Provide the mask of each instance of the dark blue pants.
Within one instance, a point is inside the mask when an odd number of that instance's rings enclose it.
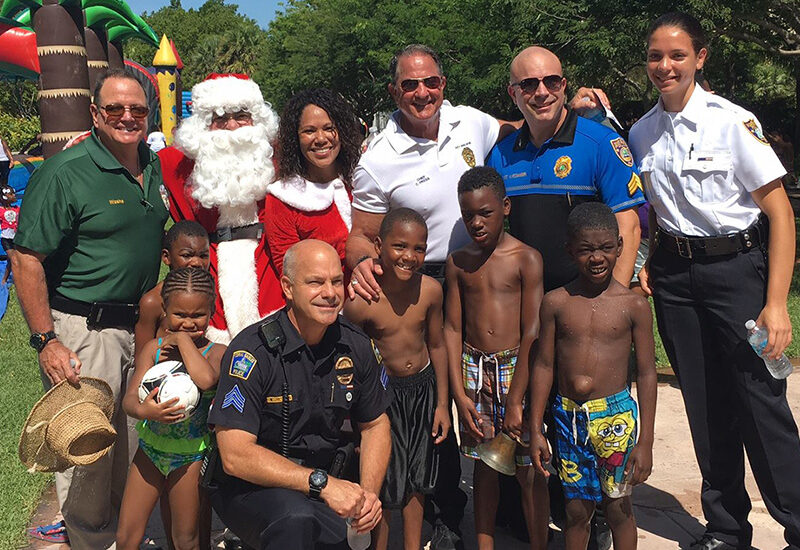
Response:
[[[744,455],[746,451],[756,481],[768,511],[785,529],[785,537],[792,550],[800,550],[800,441],[796,425],[786,400],[786,381],[771,378],[762,360],[752,350],[746,340],[745,321],[757,318],[765,302],[767,265],[764,252],[760,249],[728,256],[688,260],[661,248],[655,252],[650,267],[658,326],[667,354],[678,377],[686,409],[696,456],[703,479],[701,500],[709,534],[730,544],[750,549],[752,527],[747,518],[752,506],[744,485]]]
[[[258,550],[319,550],[348,549],[345,520],[336,515],[325,503],[312,500],[300,492],[286,489],[261,487],[230,477],[216,489],[210,491],[211,505],[225,525],[247,545]]]

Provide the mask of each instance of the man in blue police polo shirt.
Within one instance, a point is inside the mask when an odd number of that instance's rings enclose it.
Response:
[[[558,57],[547,49],[533,46],[522,51],[511,63],[508,92],[523,115],[525,122],[522,128],[499,142],[489,155],[486,164],[498,170],[503,177],[512,205],[509,223],[511,234],[540,251],[544,261],[544,280],[545,292],[564,285],[576,276],[577,272],[565,249],[567,215],[576,204],[588,201],[603,201],[615,212],[623,242],[623,250],[614,270],[614,277],[627,287],[631,278],[640,236],[637,207],[644,202],[641,185],[631,153],[623,138],[605,126],[580,117],[565,105],[566,80]]]

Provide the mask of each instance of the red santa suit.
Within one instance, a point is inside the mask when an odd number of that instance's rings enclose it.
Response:
[[[294,176],[283,180],[279,180],[269,185],[265,206],[265,231],[269,245],[269,251],[273,265],[278,273],[282,272],[283,258],[287,250],[296,243],[305,239],[317,239],[331,244],[337,251],[341,259],[345,259],[345,245],[351,226],[351,194],[342,181],[338,179],[325,183],[312,182],[300,176]]]
[[[260,158],[254,169],[264,176],[263,188],[252,201],[237,201],[237,197],[250,196],[236,185],[236,170],[213,170],[214,163],[206,160],[204,182],[198,176],[195,161],[182,151],[195,152],[199,163],[205,146],[195,142],[196,135],[211,132],[214,138],[227,137],[226,130],[208,130],[212,114],[232,113],[244,109],[252,113],[254,124],[263,123],[267,117],[272,137],[277,126],[277,118],[263,101],[260,91],[251,80],[233,76],[212,77],[196,85],[193,91],[193,115],[183,123],[176,136],[176,147],[168,147],[159,152],[165,185],[168,192],[170,212],[174,220],[195,220],[210,233],[210,270],[217,283],[216,308],[206,335],[213,341],[226,344],[243,328],[258,321],[284,305],[278,274],[270,259],[267,235],[264,230],[266,185],[273,174],[271,158]],[[260,154],[271,156],[272,148],[267,142]],[[204,194],[197,195],[196,188],[205,185]],[[252,159],[241,159],[241,165],[247,165]],[[238,160],[227,164],[235,164],[242,173]],[[196,196],[204,198],[206,205],[201,204]],[[252,179],[253,171],[244,174]]]

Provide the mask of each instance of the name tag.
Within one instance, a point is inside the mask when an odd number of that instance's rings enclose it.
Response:
[[[732,158],[730,152],[716,151],[710,151],[694,150],[684,158],[683,171],[716,172],[714,171],[725,172],[729,171],[732,165]]]

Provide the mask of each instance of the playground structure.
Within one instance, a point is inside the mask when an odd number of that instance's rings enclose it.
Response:
[[[89,105],[96,80],[107,68],[128,69],[143,85],[151,111],[148,121],[150,128],[155,128],[160,114],[164,132],[171,143],[172,131],[181,114],[180,71],[182,64],[173,43],[164,36],[160,41],[146,22],[121,0],[5,0],[0,11],[0,79],[38,80],[38,102],[41,124],[42,155],[46,158],[60,151],[69,140],[91,128]],[[158,68],[146,68],[123,57],[123,42],[131,38],[137,38],[160,48],[153,62]]]

